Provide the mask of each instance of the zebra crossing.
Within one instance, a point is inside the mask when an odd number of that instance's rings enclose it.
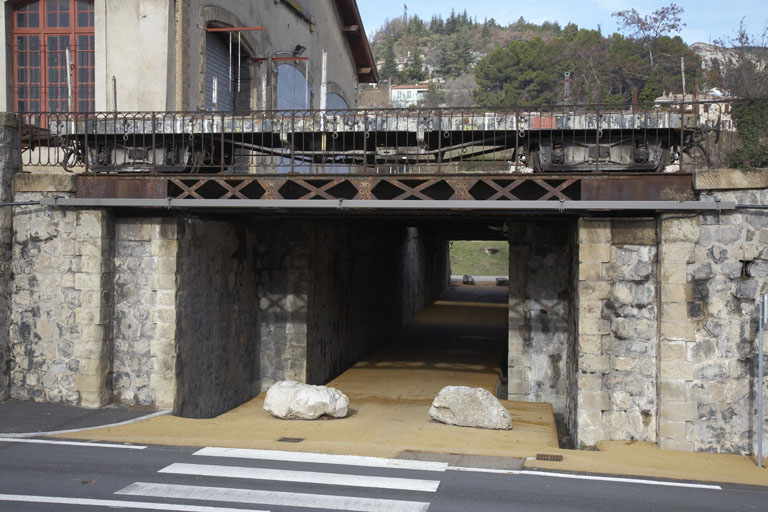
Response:
[[[158,481],[145,481],[135,482],[115,492],[116,497],[151,499],[182,500],[186,504],[209,504],[220,510],[223,504],[258,507],[258,511],[270,511],[269,507],[369,512],[426,512],[441,483],[433,474],[446,472],[448,463],[294,452],[221,448],[204,448],[191,455],[206,459],[204,463],[173,462],[158,471]],[[195,485],[191,484],[188,477],[193,477]],[[428,478],[419,478],[429,471]],[[401,476],[407,470],[408,477]],[[168,481],[168,477],[180,480]]]

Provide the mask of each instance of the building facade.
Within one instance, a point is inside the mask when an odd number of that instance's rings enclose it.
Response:
[[[0,102],[6,111],[161,111],[270,109],[278,107],[319,108],[324,59],[326,64],[328,102],[332,105],[355,105],[356,84],[378,80],[355,0],[280,1],[190,0],[39,0],[8,1],[1,13],[6,43],[0,50],[6,65],[0,68]]]

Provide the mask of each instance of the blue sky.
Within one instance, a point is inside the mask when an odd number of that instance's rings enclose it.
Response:
[[[515,21],[521,16],[532,22],[557,21],[563,26],[572,21],[582,28],[595,28],[600,25],[605,35],[617,31],[616,19],[611,17],[612,12],[634,8],[642,14],[647,14],[671,2],[639,0],[630,1],[618,0],[552,0],[539,2],[512,0],[409,0],[390,2],[378,0],[358,0],[358,5],[366,32],[370,37],[388,19],[403,15],[403,5],[407,3],[409,16],[417,13],[421,18],[429,20],[433,14],[441,13],[445,19],[453,8],[460,13],[466,8],[468,14],[482,21],[486,18],[495,18],[499,24],[505,25]],[[768,15],[768,0],[734,0],[730,2],[721,0],[676,0],[676,4],[684,9],[683,21],[688,25],[680,34],[688,44],[696,42],[709,42],[713,40],[734,35],[741,19],[746,17],[745,24],[751,34],[762,34]]]

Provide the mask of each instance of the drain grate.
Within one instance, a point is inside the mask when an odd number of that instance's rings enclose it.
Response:
[[[303,438],[284,437],[277,440],[279,441],[277,442],[293,443],[297,443],[301,442],[305,439]]]
[[[559,462],[563,461],[563,456],[561,455],[547,454],[537,454],[536,456],[536,460],[540,461],[544,461]]]

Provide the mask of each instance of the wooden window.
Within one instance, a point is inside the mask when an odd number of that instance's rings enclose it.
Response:
[[[15,109],[20,112],[62,112],[70,110],[84,112],[93,111],[95,106],[94,4],[93,0],[26,0],[15,5],[13,11],[14,73]]]

